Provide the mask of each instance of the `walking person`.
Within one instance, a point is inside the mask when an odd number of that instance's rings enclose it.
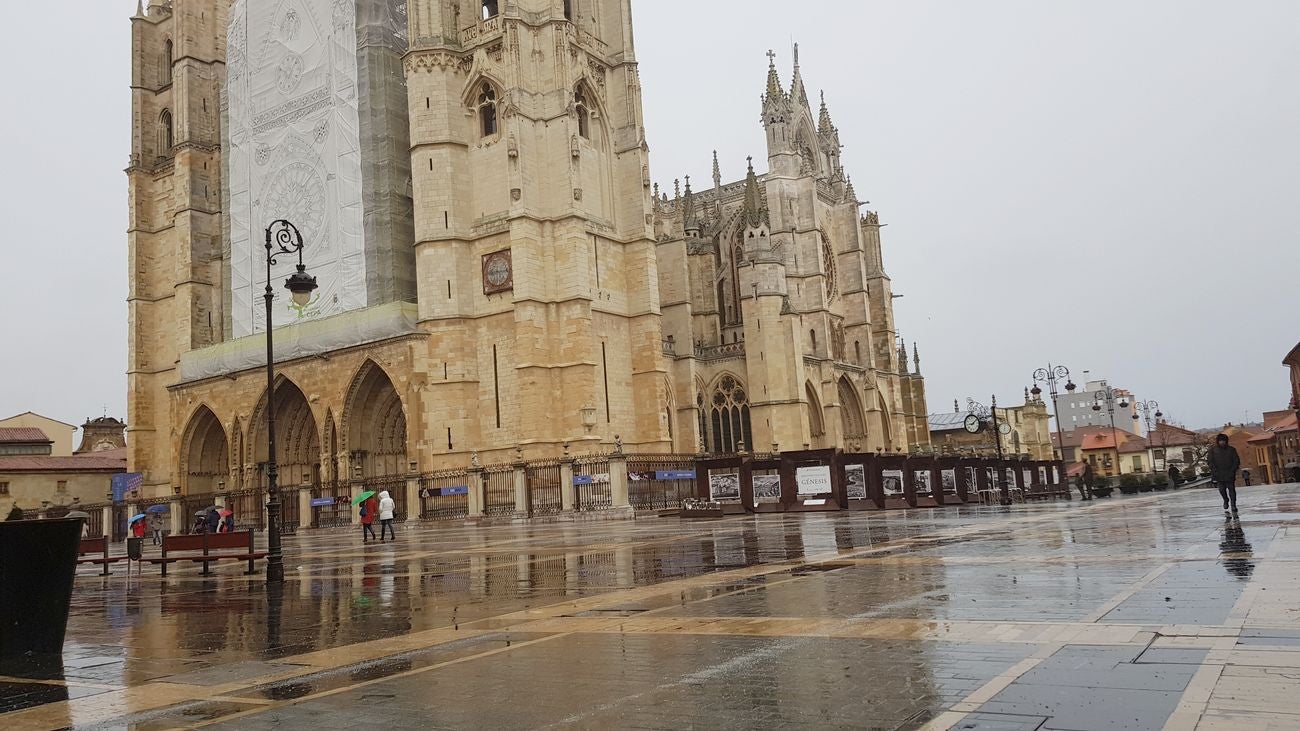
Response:
[[[1228,436],[1221,433],[1216,438],[1214,446],[1209,449],[1206,457],[1211,473],[1211,479],[1217,487],[1223,500],[1223,506],[1225,514],[1237,515],[1237,502],[1235,485],[1237,474],[1241,465],[1239,454],[1235,448],[1230,445]]]
[[[360,507],[360,518],[363,529],[363,544],[376,537],[373,526],[379,511],[379,502],[373,495],[363,501]]]
[[[19,521],[24,519],[24,511],[20,508],[15,500],[5,520],[8,521]]]
[[[384,542],[385,535],[389,535],[395,541],[395,530],[393,525],[394,521],[395,502],[386,490],[379,493],[378,511],[381,523],[380,542]]]
[[[1246,468],[1241,470],[1242,477],[1244,486],[1251,486],[1251,473],[1250,469]]]
[[[1171,464],[1168,469],[1168,473],[1171,484],[1174,487],[1178,487],[1182,482],[1182,474],[1176,465]]]
[[[162,542],[163,519],[159,513],[149,513],[147,519],[148,527],[150,531],[152,539],[152,545],[159,546]]]

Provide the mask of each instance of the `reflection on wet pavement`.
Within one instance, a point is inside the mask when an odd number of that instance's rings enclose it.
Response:
[[[442,728],[754,728],[759,727],[1053,729],[1265,726],[1300,718],[1300,693],[1278,691],[1300,674],[1299,529],[1292,531],[1300,486],[1243,489],[1240,520],[1224,521],[1211,492],[1193,491],[1098,501],[868,513],[763,515],[700,523],[667,519],[476,528],[452,524],[405,525],[397,543],[363,546],[352,533],[315,533],[287,540],[288,583],[276,591],[228,566],[210,578],[182,569],[164,580],[146,568],[143,580],[79,575],[65,656],[57,666],[0,667],[0,728],[355,728],[359,723]]]

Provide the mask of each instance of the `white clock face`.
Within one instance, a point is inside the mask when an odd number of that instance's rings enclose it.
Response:
[[[999,432],[1003,435],[1007,435],[1011,433],[1012,429],[1009,424],[1002,423],[999,427]]]
[[[968,414],[964,421],[964,427],[968,432],[973,434],[980,432],[981,424],[980,418],[973,414]]]

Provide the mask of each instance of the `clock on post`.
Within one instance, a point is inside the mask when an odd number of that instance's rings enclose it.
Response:
[[[513,289],[513,271],[510,248],[483,255],[482,260],[482,282],[484,295],[489,295]]]

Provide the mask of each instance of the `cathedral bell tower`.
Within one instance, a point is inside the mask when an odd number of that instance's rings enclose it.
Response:
[[[145,474],[145,489],[170,492],[168,482],[175,456],[170,448],[175,410],[166,387],[175,382],[180,354],[223,340],[220,93],[224,80],[228,0],[154,0],[139,4],[132,19],[132,138],[128,168],[129,333],[128,360],[128,469]]]
[[[445,425],[469,439],[432,445],[433,455],[469,449],[551,451],[561,442],[612,441],[617,434],[632,449],[668,446],[666,369],[663,360],[647,158],[629,0],[412,0],[409,6],[410,48],[404,61],[408,95],[419,317],[430,337],[428,385],[420,409],[435,434]]]

